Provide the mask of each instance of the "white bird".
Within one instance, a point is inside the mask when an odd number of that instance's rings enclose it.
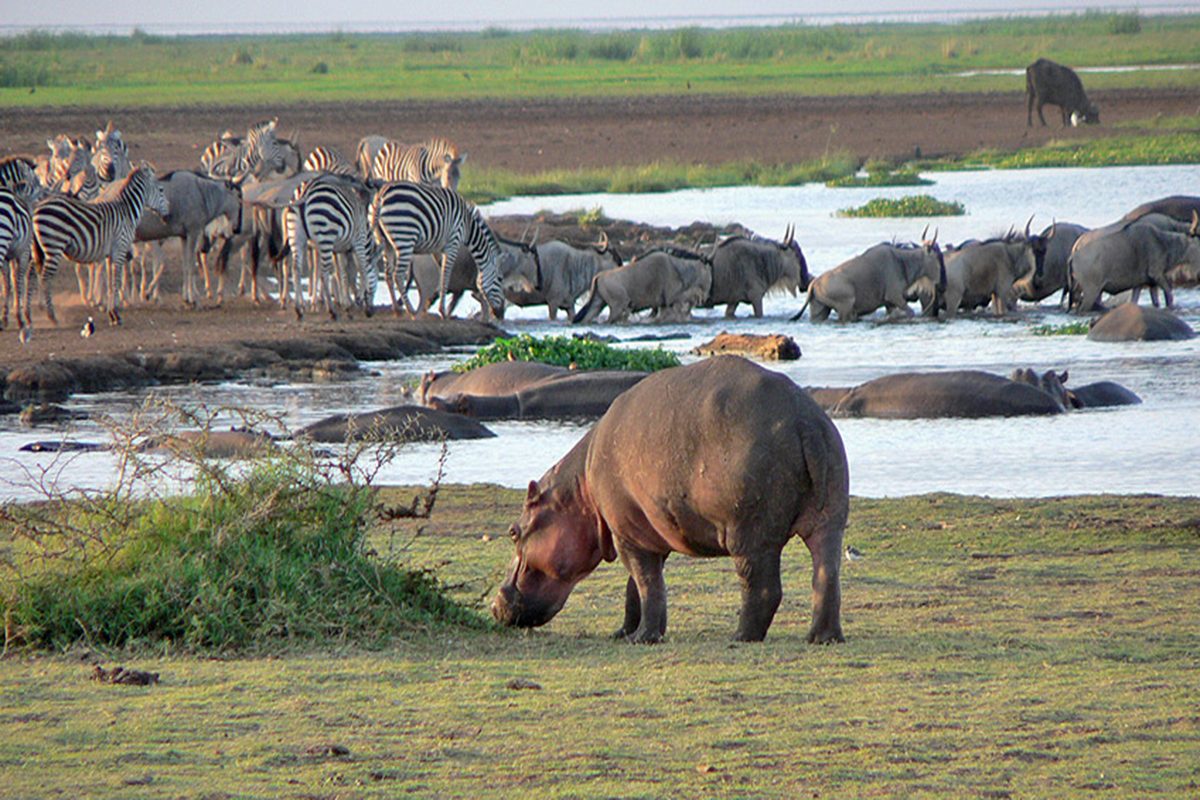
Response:
[[[83,338],[88,338],[92,336],[95,331],[95,327],[93,317],[89,316],[80,331],[80,336]]]
[[[863,553],[851,545],[847,545],[845,549],[846,560],[853,561],[859,560],[865,557]]]

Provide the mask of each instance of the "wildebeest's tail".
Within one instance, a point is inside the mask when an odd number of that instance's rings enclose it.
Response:
[[[587,301],[572,318],[572,324],[578,324],[589,318],[594,319],[604,307],[605,303],[598,290],[599,275],[593,277],[591,285],[590,297]]]
[[[1059,301],[1059,307],[1065,307],[1069,312],[1073,299],[1073,285],[1074,281],[1073,274],[1073,253],[1068,257],[1067,268],[1063,289]]]
[[[811,301],[811,295],[806,301],[798,312],[788,319],[791,321],[798,321],[802,316],[807,309]]]

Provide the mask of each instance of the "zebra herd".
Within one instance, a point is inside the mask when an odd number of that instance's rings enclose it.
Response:
[[[501,246],[476,208],[456,191],[466,154],[442,136],[411,146],[380,136],[362,137],[352,162],[331,146],[316,147],[302,160],[296,143],[277,135],[277,118],[251,125],[243,138],[226,130],[202,152],[199,171],[176,170],[157,177],[152,165],[131,165],[128,146],[111,122],[91,140],[63,135],[47,140],[49,155],[36,159],[17,156],[0,160],[0,261],[4,302],[0,327],[7,325],[10,305],[14,305],[23,343],[33,331],[30,298],[36,277],[48,318],[57,325],[51,290],[53,277],[63,259],[75,262],[82,301],[103,307],[113,325],[119,323],[122,298],[133,293],[132,267],[141,264],[143,297],[157,286],[163,267],[155,246],[166,238],[179,237],[184,245],[184,302],[196,303],[195,272],[201,268],[208,288],[213,271],[223,280],[229,255],[240,249],[256,303],[258,267],[263,258],[273,261],[281,277],[279,303],[324,310],[335,316],[342,308],[357,307],[370,314],[380,274],[388,286],[394,311],[414,313],[406,295],[415,254],[440,254],[440,311],[445,316],[449,269],[461,249],[470,253],[478,268],[477,287],[487,313],[503,314],[504,298],[500,286]],[[304,300],[303,282],[308,281],[309,301]]]

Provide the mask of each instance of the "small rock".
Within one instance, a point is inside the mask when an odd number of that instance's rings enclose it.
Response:
[[[544,687],[534,681],[523,678],[516,678],[509,681],[506,685],[507,688],[513,690],[540,690]]]

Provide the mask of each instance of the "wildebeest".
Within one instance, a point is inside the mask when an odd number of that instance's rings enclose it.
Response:
[[[145,213],[139,221],[135,235],[136,241],[157,241],[177,236],[181,240],[183,276],[181,291],[183,302],[193,304],[198,302],[196,278],[198,250],[206,227],[223,215],[235,230],[240,227],[242,208],[242,189],[225,179],[212,178],[190,170],[174,170],[158,178],[170,208],[170,215],[165,219],[155,213]]]
[[[556,240],[536,245],[538,260],[535,266],[524,260],[518,270],[500,270],[510,302],[523,306],[547,305],[549,318],[554,321],[560,308],[570,319],[575,313],[575,302],[588,290],[597,274],[623,265],[623,260],[619,252],[611,246],[605,234],[596,244],[578,247]]]
[[[1045,242],[1045,253],[1041,264],[1014,283],[1013,287],[1020,299],[1033,302],[1038,302],[1063,289],[1067,283],[1068,262],[1072,248],[1079,237],[1088,231],[1086,227],[1072,223],[1055,222],[1039,234]]]
[[[729,237],[718,243],[711,251],[713,277],[710,295],[703,305],[709,307],[726,304],[725,317],[733,318],[739,303],[750,303],[756,318],[763,317],[762,301],[764,296],[773,289],[791,291],[806,291],[812,279],[803,252],[794,237],[794,227],[789,226],[781,243],[761,236],[750,238],[739,236]]]
[[[1095,105],[1089,101],[1078,76],[1074,70],[1044,58],[1040,58],[1026,68],[1027,127],[1032,127],[1032,114],[1035,106],[1043,127],[1047,124],[1043,114],[1043,108],[1046,104],[1059,106],[1064,128],[1069,124],[1076,126],[1080,123],[1095,124],[1100,122],[1099,112]]]
[[[635,643],[658,643],[667,631],[667,609],[663,565],[672,551],[699,557],[731,556],[743,590],[736,640],[764,640],[782,598],[780,565],[783,548],[794,535],[803,540],[811,555],[813,612],[806,640],[813,643],[843,642],[840,614],[840,561],[849,505],[847,460],[839,432],[806,393],[785,377],[735,356],[719,356],[695,364],[654,373],[616,399],[604,417],[542,479],[530,483],[520,519],[510,530],[517,553],[491,607],[502,624],[529,627],[545,624],[562,609],[573,587],[603,561],[620,557],[628,571],[624,620],[616,636]]]
[[[1001,317],[1015,305],[1017,294],[1014,283],[1024,275],[1040,271],[1046,250],[1046,241],[1039,235],[1030,235],[1028,223],[1024,236],[1014,235],[973,243],[945,255],[945,289],[943,295],[945,320],[953,320],[959,309],[973,309],[991,302],[993,313]]]
[[[1149,217],[1117,227],[1104,235],[1095,237],[1083,236],[1077,242],[1070,258],[1072,308],[1086,314],[1097,307],[1102,292],[1114,294],[1145,286],[1162,289],[1168,307],[1173,306],[1173,291],[1165,273],[1184,262],[1200,268],[1200,240],[1198,234],[1200,215],[1194,214],[1188,232],[1182,233],[1162,228]]]
[[[440,260],[429,254],[419,254],[414,256],[410,271],[412,282],[417,286],[418,297],[417,312],[427,312],[440,295],[441,267]],[[485,301],[478,295],[478,268],[469,250],[464,249],[459,251],[454,263],[450,268],[447,290],[450,297],[448,312],[452,314],[466,292],[471,292],[482,306]],[[539,252],[533,245],[507,240],[497,236],[500,253],[497,264],[501,275],[526,272],[536,275],[538,270]]]
[[[599,273],[593,278],[590,299],[572,319],[572,323],[593,322],[607,304],[609,311],[609,322],[624,321],[631,312],[652,309],[661,319],[686,319],[694,307],[703,303],[710,293],[712,282],[711,260],[698,254],[673,248],[654,250],[621,267]]]
[[[920,245],[878,244],[815,278],[809,286],[807,303],[791,319],[799,319],[806,307],[811,306],[811,317],[814,322],[826,321],[832,309],[837,311],[839,322],[850,322],[883,306],[889,314],[900,313],[911,316],[906,295],[919,281],[931,288],[944,289],[946,281],[945,266],[935,231],[933,239],[923,241]]]

